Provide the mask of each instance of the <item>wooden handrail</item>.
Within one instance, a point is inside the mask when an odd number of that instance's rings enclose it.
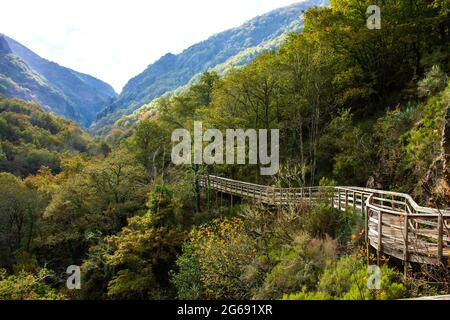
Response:
[[[283,188],[261,185],[214,176],[201,176],[200,181],[201,187],[215,190],[220,192],[251,199],[270,205],[293,205],[305,201],[311,202],[329,196],[334,207],[343,211],[349,208],[358,209],[366,216],[367,239],[371,246],[377,249],[379,259],[382,252],[399,258],[405,261],[410,261],[435,264],[440,263],[446,258],[450,258],[450,232],[448,228],[450,221],[450,209],[442,210],[419,206],[410,195],[396,192],[357,187],[341,186],[329,186],[294,188]]]
[[[422,216],[421,213],[426,213],[427,218],[430,214],[437,216],[442,215],[445,217],[450,217],[450,209],[443,209],[443,210],[432,208],[419,206],[410,195],[403,193],[358,187],[339,186],[333,187],[327,186],[295,188],[280,188],[262,185],[214,176],[209,176],[210,182],[214,181],[222,183],[225,182],[232,186],[243,185],[257,189],[267,190],[269,187],[275,193],[291,194],[297,192],[302,192],[302,190],[307,190],[306,195],[311,191],[309,190],[320,192],[327,189],[330,190],[332,189],[350,192],[361,192],[368,196],[372,194],[377,195],[382,195],[400,197],[404,198],[413,209],[414,212],[412,214],[416,213],[418,217]],[[402,201],[383,198],[383,202],[396,202],[400,203]],[[201,177],[201,179],[206,179],[206,177]]]

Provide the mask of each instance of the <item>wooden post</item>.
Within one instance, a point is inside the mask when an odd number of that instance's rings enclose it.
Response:
[[[348,190],[345,190],[345,210],[347,210],[348,204],[348,199],[349,201],[348,196]]]
[[[252,201],[255,205],[256,201],[256,191],[253,187],[252,189],[252,197],[253,201]]]
[[[408,214],[409,213],[405,212],[404,219],[404,276],[406,277],[407,275],[409,263],[408,264],[409,258],[409,251],[408,247],[409,239],[409,219]]]
[[[381,210],[379,211],[378,212],[378,237],[377,256],[377,263],[378,267],[380,265],[382,249],[382,214]]]
[[[442,213],[439,213],[438,220],[438,243],[437,247],[438,263],[441,264],[443,260],[443,218]]]
[[[340,212],[341,210],[341,191],[342,190],[338,189],[338,208]]]
[[[369,207],[366,207],[365,212],[365,237],[366,247],[367,263],[369,266],[370,262],[370,247],[369,228]]]
[[[365,209],[364,193],[362,191],[361,193],[361,215],[364,215]]]
[[[353,210],[357,209],[356,208],[356,194],[357,193],[353,192]]]
[[[334,209],[334,188],[331,193],[331,208]]]

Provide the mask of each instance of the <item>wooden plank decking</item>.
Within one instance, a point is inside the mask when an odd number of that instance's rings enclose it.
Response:
[[[342,211],[351,208],[360,211],[365,218],[366,230],[366,242],[377,250],[378,260],[382,254],[395,257],[406,262],[413,262],[437,265],[450,265],[450,210],[441,210],[419,206],[409,195],[400,193],[356,187],[322,187],[300,188],[278,188],[239,181],[213,176],[205,176],[200,179],[201,187],[227,194],[274,206],[295,205],[305,201],[328,201],[336,208]]]

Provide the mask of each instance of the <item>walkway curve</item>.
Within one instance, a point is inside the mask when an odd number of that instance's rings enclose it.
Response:
[[[405,262],[415,262],[423,264],[442,265],[450,266],[450,209],[441,210],[433,208],[419,206],[408,194],[356,187],[315,187],[293,188],[280,188],[255,184],[214,176],[201,176],[199,185],[204,188],[274,206],[282,206],[295,205],[307,201],[312,202],[329,201],[334,208],[344,211],[350,208],[360,211],[365,218],[366,243],[377,250],[378,262],[382,255],[393,256]]]

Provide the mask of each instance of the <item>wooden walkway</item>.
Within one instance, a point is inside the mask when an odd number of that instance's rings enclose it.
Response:
[[[382,254],[392,256],[407,262],[415,262],[425,264],[450,266],[450,210],[441,210],[419,206],[409,195],[400,193],[356,187],[330,187],[278,188],[233,180],[215,176],[203,176],[200,180],[201,187],[261,203],[274,206],[283,206],[296,205],[306,201],[310,202],[327,201],[335,208],[344,211],[350,208],[360,211],[365,218],[366,231],[366,243],[376,249],[379,263]]]

